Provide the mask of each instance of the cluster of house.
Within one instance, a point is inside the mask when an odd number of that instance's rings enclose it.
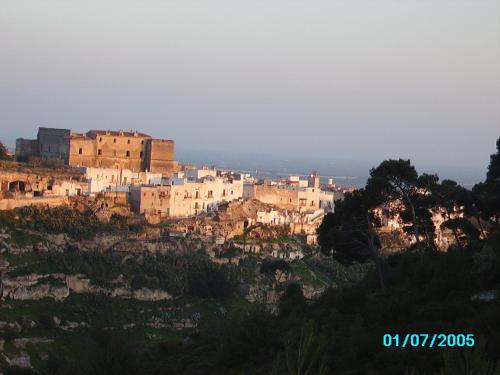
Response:
[[[334,192],[321,190],[320,177],[313,173],[306,180],[295,176],[279,181],[257,181],[247,174],[219,171],[212,167],[181,167],[174,159],[174,141],[155,139],[148,135],[137,132],[91,130],[84,134],[65,129],[40,128],[35,140],[18,139],[16,145],[16,156],[19,162],[37,159],[59,162],[64,167],[43,173],[43,168],[14,172],[0,171],[0,198],[14,201],[0,203],[0,208],[10,207],[40,202],[51,197],[69,197],[75,195],[90,196],[103,192],[113,192],[127,196],[131,209],[136,213],[155,219],[190,217],[217,211],[221,205],[236,201],[257,200],[273,207],[257,213],[257,222],[266,224],[283,225],[297,223],[305,224],[315,222],[334,208]]]
[[[138,185],[130,187],[130,202],[135,212],[147,215],[159,215],[163,217],[185,217],[197,215],[201,213],[217,211],[220,205],[237,200],[246,200],[255,199],[280,209],[276,210],[271,209],[259,213],[258,222],[269,224],[283,225],[302,220],[310,221],[333,210],[334,204],[334,193],[322,191],[319,184],[319,176],[313,175],[307,180],[294,179],[295,184],[285,184],[265,181],[257,182],[248,175],[235,173],[226,173],[210,168],[190,169],[174,173],[172,177],[164,178],[161,184]]]

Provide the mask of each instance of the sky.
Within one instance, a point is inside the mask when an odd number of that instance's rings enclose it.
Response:
[[[195,1],[187,0],[109,1],[103,0],[0,0],[0,138],[12,146],[16,137],[34,137],[38,126],[70,128],[79,131],[91,129],[136,129],[160,138],[175,139],[178,155],[188,155],[189,151],[264,154],[278,158],[364,161],[374,165],[386,158],[410,158],[417,165],[484,170],[500,133],[500,0],[324,0],[306,1],[286,0],[250,1],[228,0]]]

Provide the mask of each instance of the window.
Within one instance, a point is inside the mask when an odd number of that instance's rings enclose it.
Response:
[[[79,148],[78,154],[79,153],[81,155],[83,151],[82,148]]]
[[[100,137],[99,140],[99,142],[102,142],[102,137]]]
[[[127,143],[130,144],[130,139],[129,140],[128,138]]]
[[[139,155],[142,159],[143,156],[143,152],[141,151]]]
[[[126,157],[130,157],[130,151],[127,150],[126,153]]]
[[[116,143],[116,138],[114,138],[113,142]]]
[[[145,144],[144,143],[144,140],[141,140],[141,145]]]
[[[102,155],[102,150],[100,149],[98,149],[98,155]]]

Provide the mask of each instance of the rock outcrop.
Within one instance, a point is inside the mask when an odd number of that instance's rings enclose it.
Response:
[[[92,284],[91,280],[80,274],[75,275],[53,274],[42,275],[34,274],[24,276],[12,277],[3,275],[0,281],[0,297],[3,299],[26,300],[37,300],[45,298],[51,298],[57,301],[62,301],[69,296],[71,292],[78,293],[104,294],[116,298],[127,298],[145,301],[157,301],[173,298],[170,294],[163,290],[153,290],[146,288],[136,289],[132,289],[122,285],[112,288],[106,288]]]

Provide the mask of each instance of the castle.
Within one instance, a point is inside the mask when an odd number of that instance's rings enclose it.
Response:
[[[144,171],[170,173],[178,170],[178,162],[174,160],[174,148],[175,144],[174,140],[154,139],[149,135],[133,131],[90,130],[86,133],[77,133],[72,130],[40,127],[38,131],[37,139],[31,139],[17,138],[15,155],[17,160],[24,161],[36,157],[46,160],[61,160],[65,165],[77,167],[94,167],[128,169],[135,171]]]

